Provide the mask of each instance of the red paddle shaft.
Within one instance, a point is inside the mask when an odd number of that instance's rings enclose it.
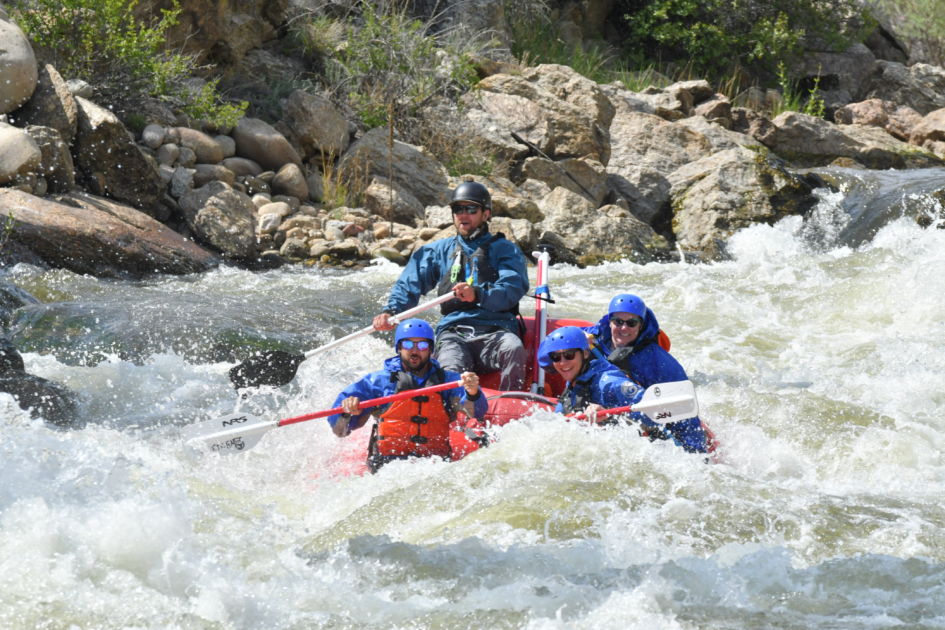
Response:
[[[455,381],[419,389],[406,391],[384,397],[359,402],[362,410],[379,405],[406,399],[425,394],[438,392],[460,386],[461,381]],[[331,409],[312,413],[285,419],[278,421],[277,426],[281,427],[314,419],[321,418],[343,412],[343,407],[339,407]]]
[[[603,410],[599,410],[597,413],[597,417],[604,417],[617,414],[632,412],[633,410],[632,406],[623,406],[625,407],[620,407]],[[574,419],[581,420],[586,419],[586,414],[581,413],[570,417]]]

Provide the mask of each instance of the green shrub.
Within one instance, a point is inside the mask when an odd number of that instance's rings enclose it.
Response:
[[[148,24],[136,22],[132,11],[137,1],[113,0],[15,0],[13,17],[38,50],[40,58],[53,64],[65,79],[79,78],[86,81],[95,89],[100,98],[122,110],[132,110],[149,97],[157,98],[177,107],[195,119],[209,120],[219,125],[234,124],[246,109],[246,104],[236,105],[221,102],[215,91],[215,82],[196,93],[188,90],[184,84],[196,68],[192,57],[166,52],[164,48],[166,29],[177,24],[180,8],[176,0],[172,10],[161,10],[161,17]]]
[[[779,64],[778,71],[779,82],[783,90],[782,98],[772,113],[772,118],[786,111],[792,111],[799,112],[820,118],[825,118],[825,103],[819,92],[820,75],[814,79],[814,86],[805,94],[799,87],[797,82],[788,78],[786,67],[783,62]]]
[[[933,65],[945,66],[945,13],[940,0],[881,0],[880,5],[893,19],[899,35],[911,41],[913,52],[918,52],[922,60]]]
[[[607,69],[611,57],[604,52],[604,45],[587,50],[580,44],[568,45],[561,37],[559,28],[542,15],[533,13],[526,19],[509,23],[509,29],[511,40],[510,50],[514,58],[525,65],[536,64],[556,64],[568,66],[589,79],[602,83],[612,80],[611,73]]]
[[[621,0],[630,34],[626,43],[629,52],[638,63],[655,58],[690,61],[696,72],[716,77],[734,65],[756,65],[769,69],[801,53],[802,41],[820,41],[826,46],[842,50],[857,41],[862,41],[875,25],[873,16],[859,5],[858,0]]]

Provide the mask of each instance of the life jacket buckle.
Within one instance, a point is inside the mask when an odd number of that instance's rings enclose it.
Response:
[[[424,436],[411,436],[410,439],[413,442],[419,444],[426,444],[428,440],[428,438]]]
[[[411,398],[411,401],[412,400],[419,403],[426,403],[430,400],[429,396],[425,395],[419,395],[421,396],[416,396]]]
[[[417,415],[411,417],[410,421],[419,425],[424,425],[428,423],[428,419],[429,418]]]

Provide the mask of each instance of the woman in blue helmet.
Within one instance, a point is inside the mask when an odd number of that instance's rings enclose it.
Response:
[[[327,418],[335,434],[341,437],[365,425],[372,415],[379,419],[373,430],[368,453],[368,465],[372,472],[391,460],[412,457],[439,457],[449,460],[451,455],[449,439],[450,424],[457,419],[457,412],[463,412],[469,420],[465,427],[467,437],[484,444],[481,422],[489,406],[478,385],[478,376],[470,371],[460,374],[445,370],[433,358],[434,329],[424,320],[408,319],[398,325],[395,335],[395,346],[399,355],[386,360],[382,370],[371,373],[345,388],[338,396],[334,406],[343,408],[344,412]],[[432,386],[452,381],[461,381],[461,386],[428,396],[421,396],[372,408],[360,409],[360,401],[388,396],[398,392]]]
[[[645,390],[635,383],[614,365],[603,359],[590,358],[589,343],[583,329],[575,327],[563,327],[552,332],[541,344],[538,353],[540,366],[547,371],[555,371],[567,381],[567,386],[559,398],[556,411],[565,414],[584,412],[596,422],[596,410],[632,405],[641,401]],[[653,439],[672,439],[689,452],[706,453],[708,446],[705,432],[698,418],[659,426],[644,414],[635,412],[629,415],[640,423],[646,435]]]
[[[688,380],[685,370],[658,342],[660,327],[654,314],[637,295],[619,294],[611,300],[607,314],[596,325],[583,328],[590,343],[597,344],[592,352],[596,358],[605,358],[620,369],[643,388],[647,388],[655,384]]]

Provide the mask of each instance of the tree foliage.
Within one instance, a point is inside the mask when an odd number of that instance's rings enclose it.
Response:
[[[945,66],[945,14],[940,0],[882,0],[878,3],[892,18],[899,34],[908,40],[915,55],[929,64]]]
[[[757,65],[773,69],[779,61],[788,60],[806,48],[843,50],[854,42],[862,41],[875,25],[872,16],[860,6],[858,0],[623,0],[629,32],[628,45],[630,53],[641,63],[646,59],[679,60],[690,63],[694,70],[711,76],[720,74],[735,65]]]
[[[220,102],[213,82],[208,89],[194,91],[185,84],[197,67],[192,57],[165,51],[164,46],[167,29],[177,24],[179,4],[174,0],[174,9],[161,11],[161,16],[146,24],[136,21],[132,12],[137,1],[115,0],[15,0],[13,17],[37,48],[41,58],[50,63],[67,79],[77,78],[89,82],[102,99],[119,108],[132,110],[146,98],[157,98],[180,108],[194,118],[210,120],[219,124],[234,124],[246,109],[245,103],[238,106]]]

